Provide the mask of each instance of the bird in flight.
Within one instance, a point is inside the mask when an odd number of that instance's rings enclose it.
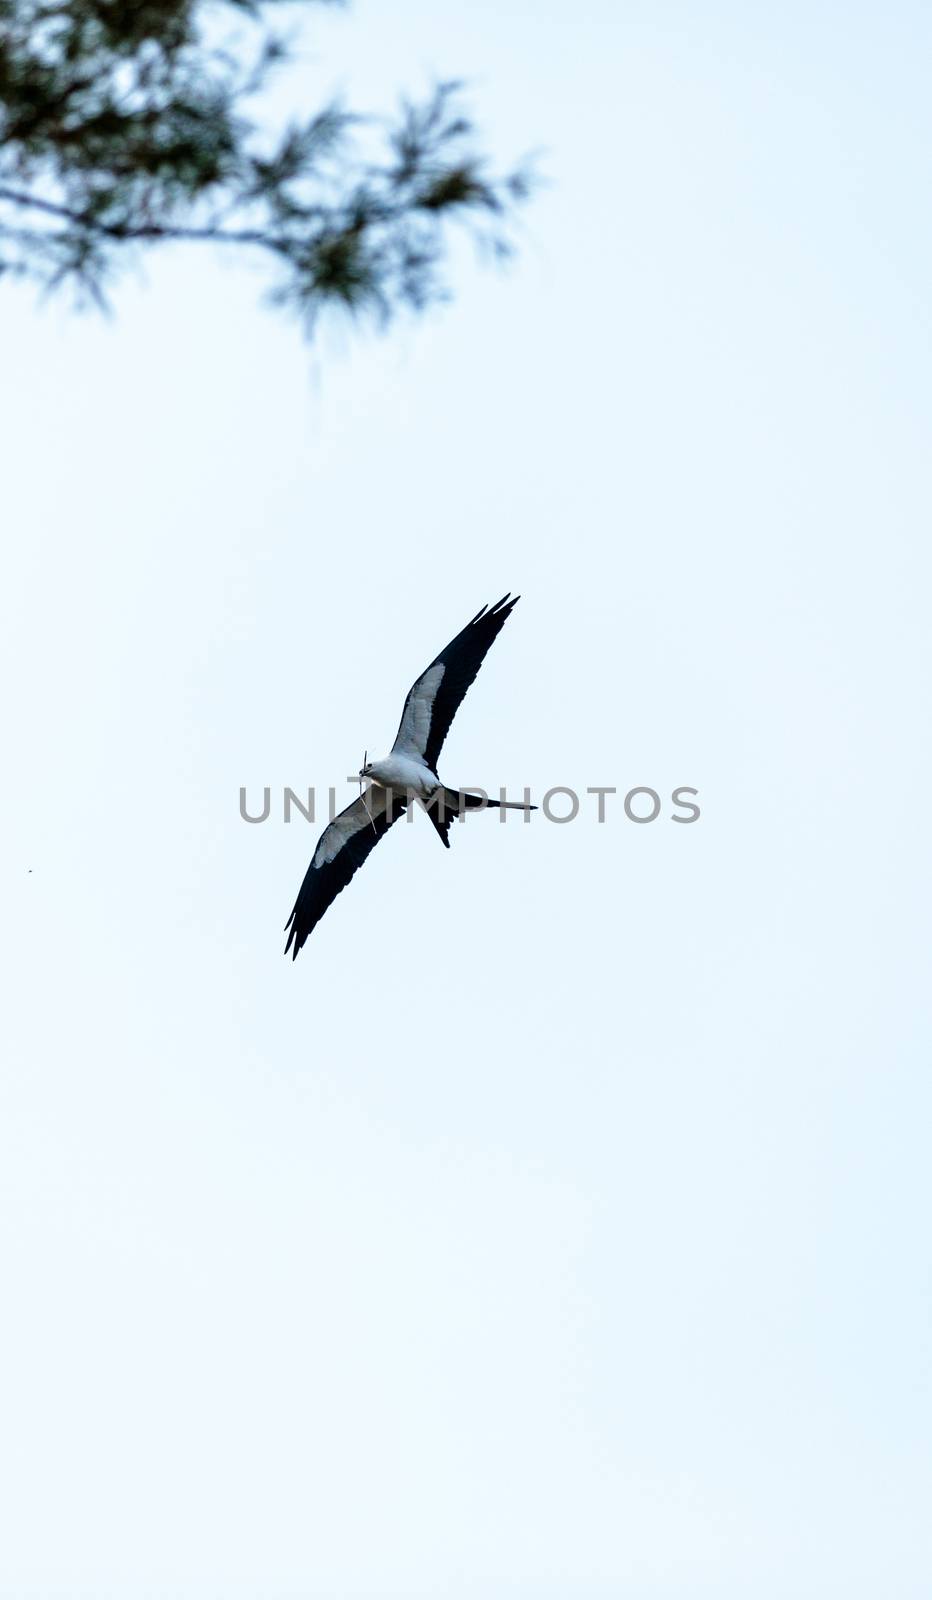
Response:
[[[494,801],[445,787],[436,773],[439,755],[453,719],[488,650],[519,599],[506,596],[490,608],[485,606],[427,667],[408,691],[396,739],[388,756],[364,764],[359,773],[360,783],[372,785],[331,822],[320,837],[286,927],[288,938],[284,953],[291,949],[293,961],[330,905],[412,801],[421,800],[444,845],[449,848],[449,829],[455,815],[473,808],[537,809],[518,802]]]

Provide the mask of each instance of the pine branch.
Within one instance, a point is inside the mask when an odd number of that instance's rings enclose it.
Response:
[[[247,19],[259,38],[248,62],[241,48],[205,43],[201,26],[206,0],[0,0],[0,267],[56,288],[69,282],[102,304],[105,285],[133,251],[179,242],[257,249],[275,261],[274,301],[298,312],[309,330],[328,304],[387,319],[404,304],[418,309],[443,295],[450,222],[460,221],[497,256],[509,253],[513,216],[531,188],[527,170],[489,177],[457,83],[442,83],[423,103],[405,102],[395,124],[384,125],[329,104],[271,138],[252,110],[271,73],[289,59],[289,49],[263,20],[274,0],[220,0],[220,9]]]

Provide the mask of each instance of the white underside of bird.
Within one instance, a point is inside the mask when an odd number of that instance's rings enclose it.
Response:
[[[440,778],[421,760],[408,754],[392,752],[388,755],[369,763],[364,774],[373,779],[376,784],[394,791],[408,792],[422,799],[430,798],[440,786]]]

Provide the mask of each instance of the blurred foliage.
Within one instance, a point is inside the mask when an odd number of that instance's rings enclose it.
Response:
[[[443,83],[421,103],[405,102],[392,122],[361,116],[334,102],[273,133],[263,117],[261,96],[272,73],[292,59],[292,46],[274,24],[283,8],[265,0],[0,0],[0,272],[29,276],[52,288],[68,283],[103,305],[108,279],[134,251],[172,241],[199,241],[260,252],[274,265],[272,299],[297,311],[310,331],[320,310],[334,304],[386,320],[403,304],[419,309],[444,293],[443,270],[451,223],[461,219],[496,256],[508,253],[510,224],[531,183],[527,169],[490,176],[456,83]]]

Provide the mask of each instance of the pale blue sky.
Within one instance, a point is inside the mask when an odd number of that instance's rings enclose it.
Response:
[[[929,517],[931,16],[918,5],[557,4],[375,7],[322,18],[311,81],[377,104],[434,73],[464,73],[501,158],[543,145],[552,183],[528,214],[522,259],[505,277],[457,262],[455,303],[383,341],[325,334],[315,352],[258,303],[262,275],[191,253],[165,256],[119,292],[115,321],[77,320],[6,287],[1,300],[5,584],[0,599],[8,707],[3,839],[5,1064],[0,1079],[0,1487],[2,1600],[748,1600],[925,1600],[932,1589],[929,1172]],[[691,828],[583,817],[565,828],[471,819],[446,855],[426,826],[394,831],[291,966],[281,932],[316,837],[303,823],[242,824],[237,789],[336,782],[391,741],[407,684],[473,612],[510,588],[524,597],[463,707],[443,756],[451,782],[699,787],[704,816]]]

